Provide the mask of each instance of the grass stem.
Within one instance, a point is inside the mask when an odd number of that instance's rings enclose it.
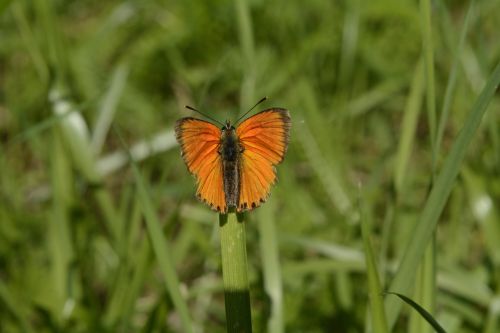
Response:
[[[247,266],[246,243],[244,215],[233,213],[219,215],[220,234],[221,244],[222,269],[224,289],[227,326],[227,333],[238,332],[252,332],[249,287],[247,273]]]

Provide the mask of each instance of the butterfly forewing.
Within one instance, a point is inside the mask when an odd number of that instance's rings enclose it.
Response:
[[[237,210],[239,212],[257,207],[266,200],[269,194],[271,185],[275,183],[276,179],[276,174],[274,166],[280,163],[283,159],[287,149],[291,122],[289,113],[286,109],[276,108],[272,108],[261,112],[247,119],[237,127],[236,132],[243,150],[240,157],[240,192]]]
[[[195,175],[197,182],[197,196],[209,205],[214,210],[222,212],[227,212],[225,196],[223,189],[223,184],[222,161],[219,153],[221,134],[221,130],[211,123],[198,119],[187,117],[177,121],[175,129],[177,142],[181,145],[182,156],[190,172]]]

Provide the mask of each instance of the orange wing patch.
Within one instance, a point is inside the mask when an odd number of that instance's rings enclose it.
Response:
[[[225,196],[223,189],[223,184],[222,161],[218,151],[220,146],[221,130],[214,125],[208,122],[193,118],[187,117],[177,121],[175,128],[176,138],[181,147],[182,156],[189,170],[197,179],[197,197],[208,204],[214,210],[225,213],[227,210]]]
[[[237,210],[239,212],[250,210],[259,206],[266,200],[269,195],[271,186],[276,182],[276,172],[274,166],[282,162],[287,149],[291,124],[291,119],[289,113],[286,109],[276,108],[271,108],[263,111],[245,120],[236,130],[237,135],[244,150],[241,155],[240,164],[240,192]]]

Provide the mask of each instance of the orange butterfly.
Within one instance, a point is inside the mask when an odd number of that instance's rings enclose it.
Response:
[[[182,156],[189,171],[197,178],[197,197],[218,212],[227,213],[229,209],[235,208],[237,212],[251,210],[261,205],[269,196],[271,185],[275,183],[277,178],[274,166],[282,162],[287,149],[291,120],[288,110],[281,108],[271,108],[260,112],[242,122],[239,126],[235,127],[228,121],[220,128],[209,122],[191,117],[183,118],[177,121],[175,129],[177,142],[181,145]]]

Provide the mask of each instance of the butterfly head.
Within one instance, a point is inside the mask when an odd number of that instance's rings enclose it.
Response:
[[[235,130],[235,127],[231,125],[231,124],[230,120],[226,120],[224,127],[221,129],[227,131],[231,131]]]

